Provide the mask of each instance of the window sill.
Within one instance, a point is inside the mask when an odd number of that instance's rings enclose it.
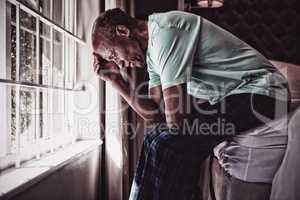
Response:
[[[4,196],[12,196],[19,192],[24,190],[34,184],[38,182],[49,175],[65,165],[73,161],[77,158],[93,150],[102,144],[102,140],[83,140],[75,143],[65,148],[50,155],[43,157],[38,160],[31,161],[21,166],[20,168],[10,169],[0,174],[0,198]]]

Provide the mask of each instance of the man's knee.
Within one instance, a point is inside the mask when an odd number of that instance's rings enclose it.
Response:
[[[159,134],[159,132],[154,130],[151,131],[147,133],[146,134],[144,138],[144,142],[143,140],[144,145],[148,148],[150,147],[152,142]]]
[[[173,146],[175,142],[175,136],[171,134],[167,131],[163,131],[156,137],[151,141],[150,148],[156,151],[163,151],[164,149],[171,148],[172,144]]]
[[[163,132],[167,132],[168,131],[164,128],[165,129],[157,127],[155,128],[154,128],[150,131],[146,133],[144,140],[144,144],[148,147],[150,147],[152,142],[163,133],[166,134],[168,134]],[[158,141],[160,141],[159,137],[157,140]]]

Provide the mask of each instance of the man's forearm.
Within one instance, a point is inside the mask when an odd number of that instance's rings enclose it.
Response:
[[[156,104],[151,98],[143,96],[143,98],[139,95],[135,93],[130,93],[130,88],[127,83],[122,80],[117,82],[119,83],[113,83],[113,86],[132,108],[133,110],[145,120],[152,122],[161,122],[165,121],[165,120],[160,110],[159,105]]]

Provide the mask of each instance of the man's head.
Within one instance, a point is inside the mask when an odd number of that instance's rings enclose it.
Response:
[[[141,44],[139,40],[133,32],[137,28],[138,24],[137,20],[131,17],[120,9],[116,8],[107,11],[101,14],[95,21],[93,26],[92,35],[92,43],[95,55],[97,54],[106,60],[115,62],[120,68],[125,67],[143,67],[145,64],[145,54],[142,48]]]

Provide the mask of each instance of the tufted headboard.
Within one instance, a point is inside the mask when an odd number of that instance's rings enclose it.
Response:
[[[268,58],[292,63],[296,64],[300,64],[300,0],[224,0],[224,7],[213,9],[191,9],[192,13],[200,15],[210,20],[234,34],[255,48]]]

